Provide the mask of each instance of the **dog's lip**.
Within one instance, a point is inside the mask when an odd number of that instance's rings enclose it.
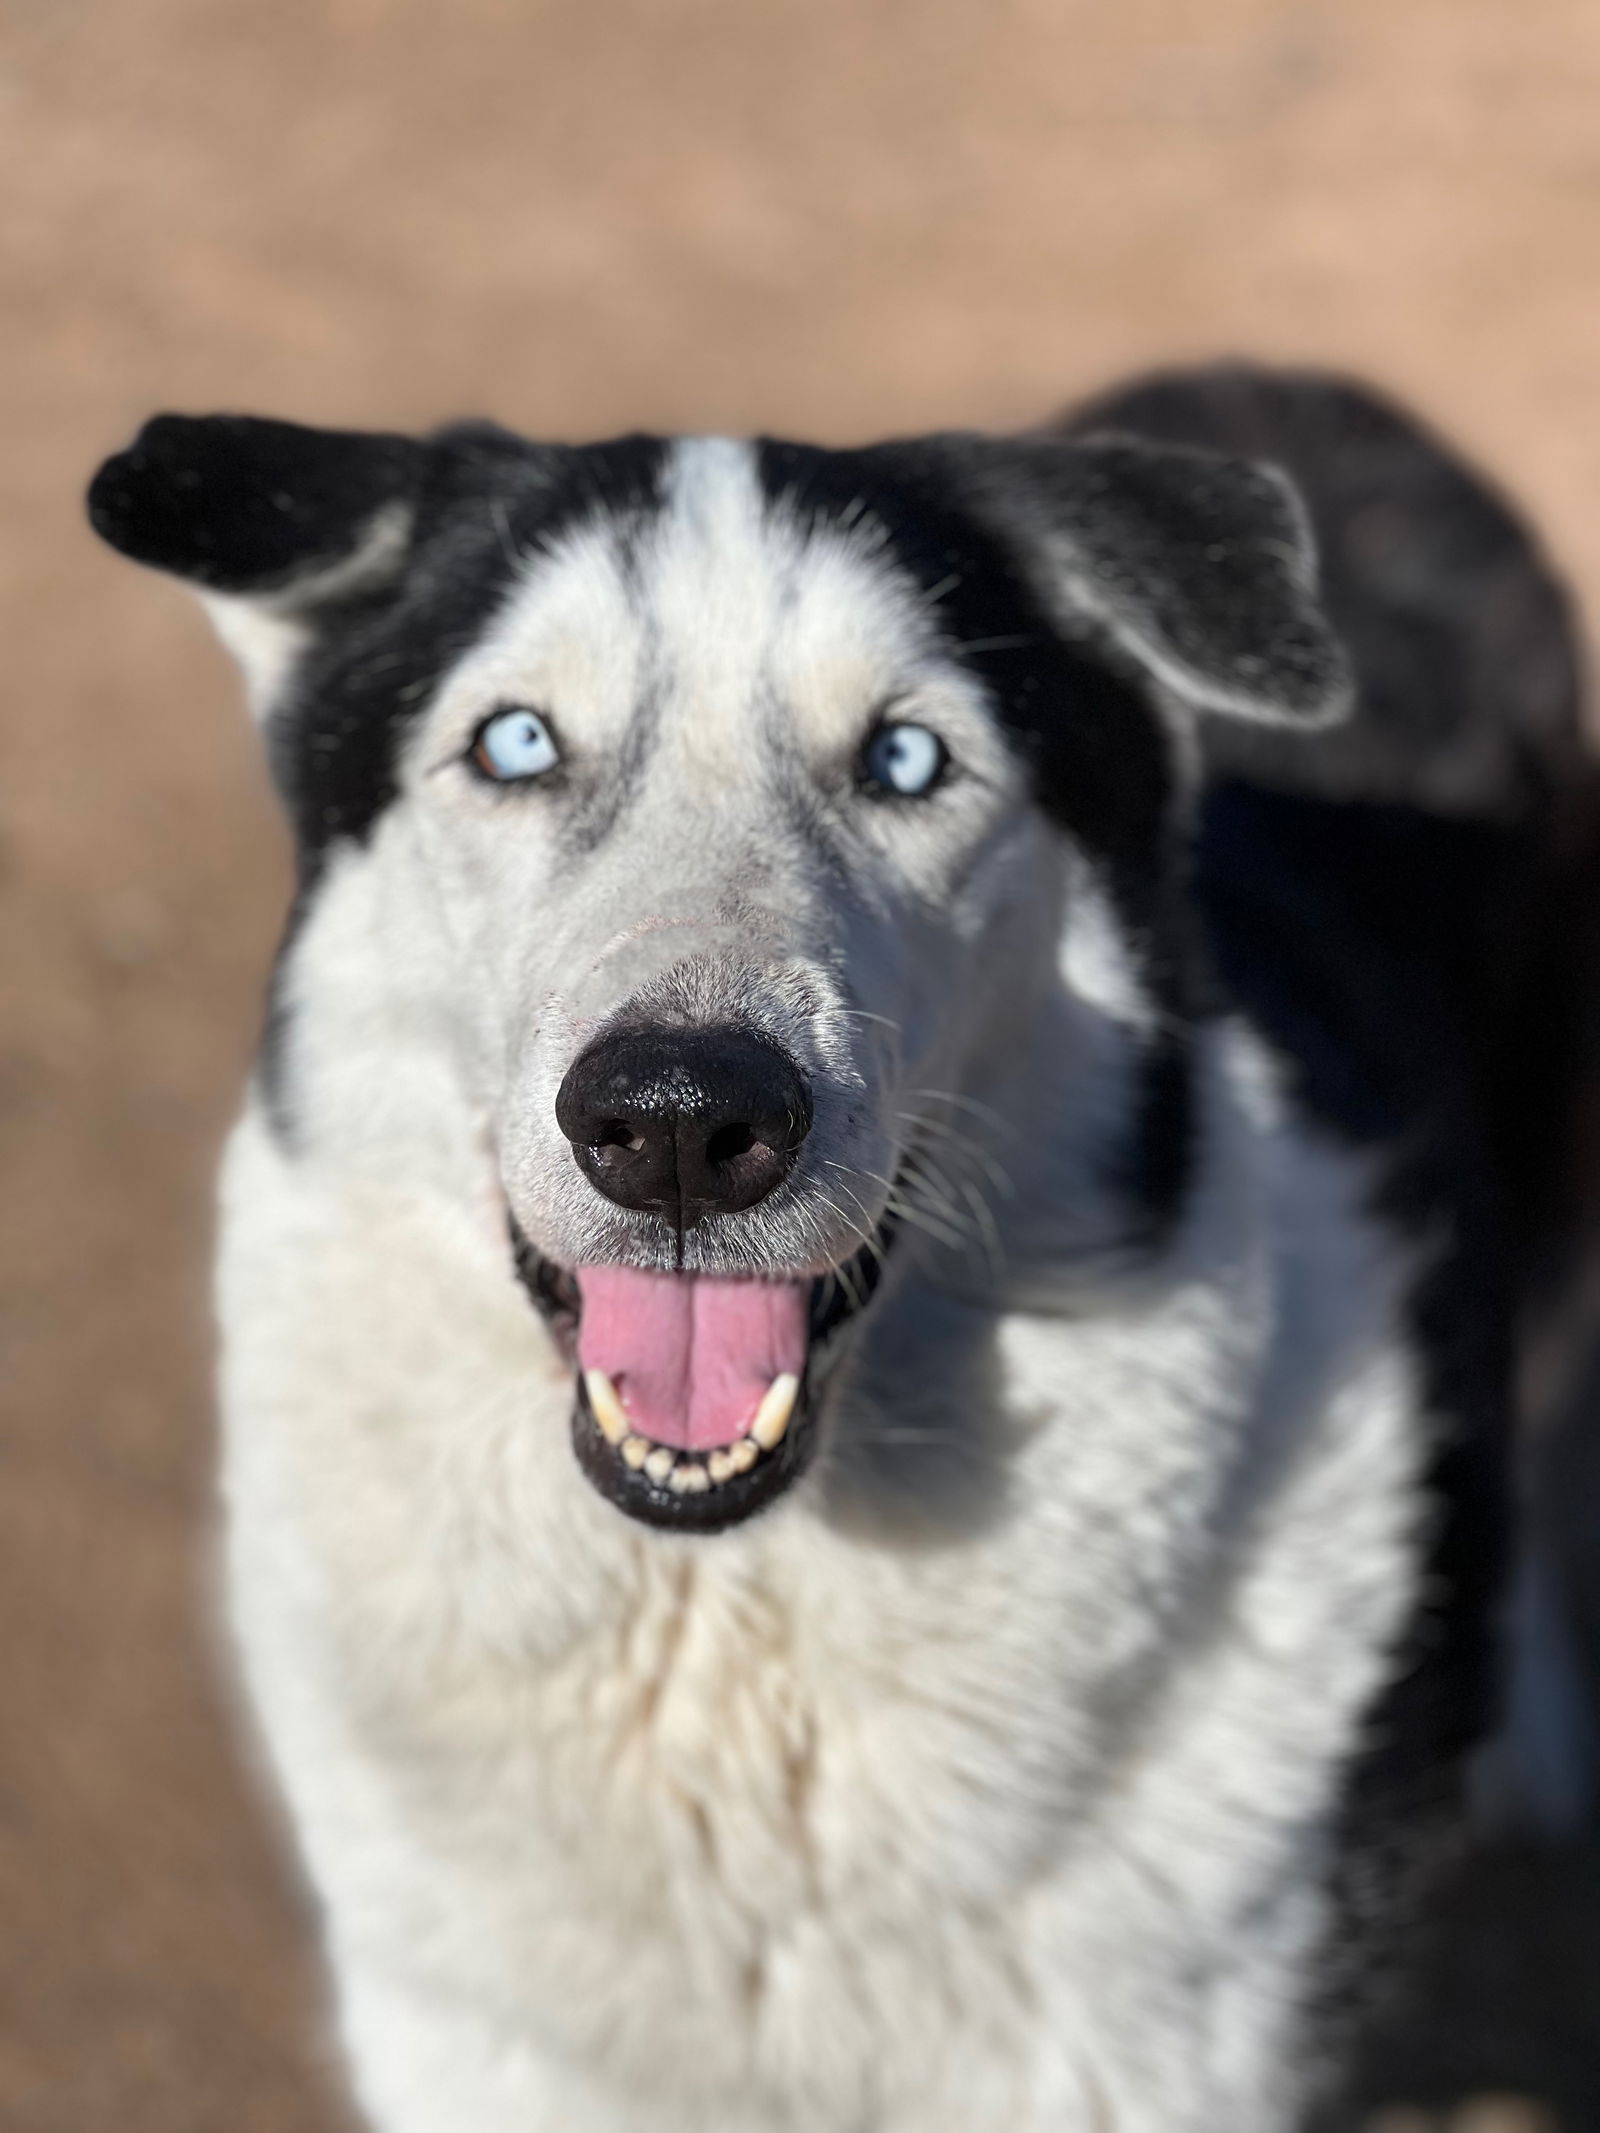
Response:
[[[538,1251],[508,1211],[508,1225],[515,1271],[573,1370],[575,1390],[571,1424],[574,1451],[583,1474],[609,1503],[648,1526],[688,1534],[710,1534],[741,1523],[785,1494],[810,1466],[816,1452],[821,1384],[836,1358],[836,1336],[867,1308],[877,1290],[895,1231],[889,1216],[850,1259],[811,1278],[808,1360],[794,1391],[792,1410],[776,1444],[756,1447],[757,1455],[747,1466],[710,1481],[710,1460],[674,1458],[669,1468],[652,1458],[648,1472],[642,1459],[659,1448],[602,1428],[577,1353],[583,1299],[575,1273]],[[668,1475],[693,1465],[701,1470],[692,1487],[674,1486]],[[729,1447],[733,1460],[746,1456]]]

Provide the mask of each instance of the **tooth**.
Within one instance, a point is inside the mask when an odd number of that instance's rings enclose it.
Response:
[[[613,1382],[604,1370],[590,1369],[584,1372],[584,1381],[591,1408],[602,1433],[613,1446],[619,1446],[630,1433],[631,1426]]]
[[[756,1462],[760,1455],[760,1449],[751,1438],[746,1436],[729,1448],[728,1457],[733,1471],[739,1473],[747,1472]]]
[[[670,1487],[677,1493],[699,1493],[709,1488],[710,1483],[706,1468],[698,1463],[691,1462],[674,1467],[670,1477]]]
[[[651,1449],[649,1441],[635,1434],[631,1434],[625,1438],[621,1446],[621,1455],[626,1465],[636,1471],[644,1467]]]
[[[650,1451],[644,1462],[644,1471],[651,1480],[659,1483],[665,1480],[672,1471],[674,1463],[674,1454],[665,1447],[658,1446]]]
[[[790,1422],[799,1388],[799,1378],[791,1373],[783,1373],[774,1379],[767,1389],[749,1429],[749,1435],[763,1450],[772,1451],[782,1441]]]
[[[730,1451],[722,1448],[712,1452],[708,1461],[708,1470],[711,1482],[716,1485],[726,1481],[736,1471]]]

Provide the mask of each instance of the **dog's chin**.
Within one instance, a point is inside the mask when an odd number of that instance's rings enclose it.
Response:
[[[712,1445],[661,1442],[628,1411],[625,1394],[603,1370],[582,1367],[583,1290],[577,1275],[538,1252],[511,1217],[510,1234],[517,1275],[574,1370],[571,1440],[579,1468],[599,1495],[623,1514],[659,1531],[704,1536],[733,1528],[772,1506],[804,1476],[816,1456],[826,1389],[851,1327],[876,1292],[893,1229],[888,1223],[846,1263],[807,1282],[803,1366],[776,1374],[752,1406],[745,1427]],[[794,1291],[797,1283],[772,1281],[773,1290]]]

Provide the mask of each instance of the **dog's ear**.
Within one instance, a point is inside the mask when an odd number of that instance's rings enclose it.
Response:
[[[148,422],[131,445],[102,464],[87,495],[94,530],[122,554],[188,581],[202,595],[221,636],[241,661],[258,707],[267,704],[323,605],[382,586],[401,571],[429,456],[425,444],[401,435],[326,430],[236,414],[198,417],[164,414]]]
[[[1037,561],[1042,587],[1074,619],[1104,632],[1180,700],[1195,707],[1264,722],[1316,727],[1339,719],[1349,707],[1352,685],[1344,654],[1317,602],[1315,553],[1306,514],[1288,479],[1272,467],[1214,453],[1109,436],[1068,442],[1046,438],[999,440],[971,466],[991,512]]]

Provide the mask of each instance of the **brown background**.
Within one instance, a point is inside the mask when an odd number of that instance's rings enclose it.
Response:
[[[183,597],[94,547],[77,503],[91,465],[153,407],[234,407],[372,425],[482,412],[556,435],[641,426],[772,427],[838,439],[915,426],[1024,421],[1121,370],[1174,355],[1240,350],[1350,363],[1412,395],[1513,482],[1584,589],[1600,592],[1600,14],[1594,0],[389,0],[0,0],[0,1386],[0,2128],[28,2133],[328,2133],[339,2115],[323,2080],[304,1922],[227,1720],[207,1601],[209,1174],[246,1059],[286,878],[283,844],[230,675]]]

